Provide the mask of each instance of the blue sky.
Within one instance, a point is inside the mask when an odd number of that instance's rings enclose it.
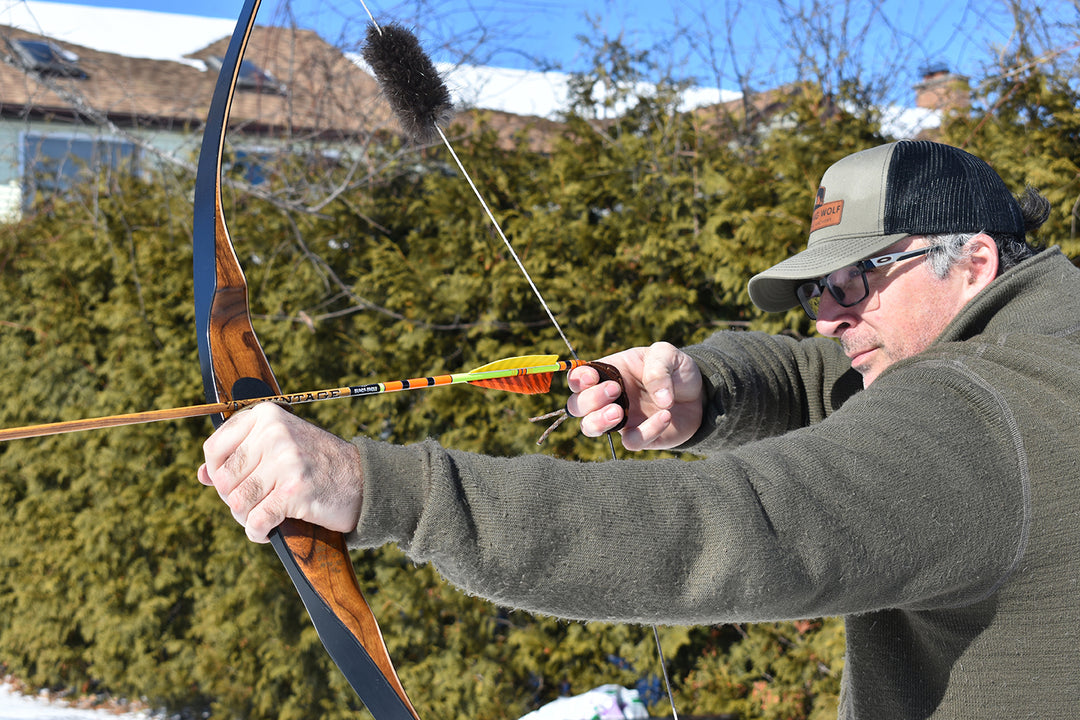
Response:
[[[780,4],[769,0],[673,0],[664,3],[635,0],[373,0],[368,3],[379,19],[393,18],[418,29],[421,40],[435,59],[525,69],[585,70],[592,66],[576,36],[620,35],[628,46],[652,50],[653,58],[672,68],[676,77],[692,77],[705,86],[733,88],[735,71],[751,72],[757,87],[789,79],[792,55],[791,37],[813,37],[818,27],[834,27],[845,3],[835,0],[831,19],[818,10],[801,24],[785,25],[767,9]],[[832,48],[830,59],[849,51],[867,65],[894,75],[900,92],[907,92],[923,66],[942,63],[957,72],[978,77],[994,56],[994,49],[1011,43],[1012,22],[1005,10],[1006,0],[848,0],[851,35]],[[258,22],[265,24],[292,24],[318,31],[327,40],[345,45],[361,41],[368,18],[359,0],[263,0]],[[243,0],[68,0],[77,4],[173,12],[219,18],[235,18]],[[1075,21],[1077,12],[1070,0],[1039,0],[1048,13]],[[786,0],[787,7],[826,6],[824,1]],[[656,45],[671,38],[678,27],[686,29],[682,41]],[[861,43],[854,42],[864,24],[870,29]],[[454,48],[454,55],[441,55],[442,48]],[[706,47],[720,51],[709,57]]]

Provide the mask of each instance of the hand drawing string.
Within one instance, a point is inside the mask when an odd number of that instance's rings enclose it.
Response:
[[[423,144],[433,138],[432,131],[439,137],[477,198],[494,228],[574,359],[578,361],[578,354],[518,255],[440,126],[448,120],[452,107],[450,95],[433,64],[412,32],[395,23],[388,24],[385,28],[379,27],[365,1],[360,0],[373,23],[368,31],[362,55],[371,67],[402,128],[414,142]],[[658,627],[652,626],[666,688],[674,719],[679,719],[663,653]],[[610,432],[606,434],[612,460],[618,459]],[[567,416],[564,408],[556,413],[563,415],[548,431],[553,429]]]

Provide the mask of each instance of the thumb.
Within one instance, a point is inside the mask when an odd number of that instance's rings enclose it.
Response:
[[[682,362],[681,357],[682,353],[674,345],[664,342],[657,342],[650,346],[646,352],[643,362],[642,377],[642,382],[647,393],[656,407],[662,409],[670,409],[675,401],[675,375],[679,372]]]

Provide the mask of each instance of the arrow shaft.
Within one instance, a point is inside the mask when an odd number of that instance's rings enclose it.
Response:
[[[342,398],[366,396],[460,384],[475,384],[498,379],[552,374],[572,369],[584,363],[580,361],[560,361],[555,363],[526,367],[492,369],[373,383],[268,396],[256,398],[188,406],[42,424],[14,428],[0,429],[0,442],[82,431],[195,417],[236,411],[264,401],[288,405],[295,405]]]

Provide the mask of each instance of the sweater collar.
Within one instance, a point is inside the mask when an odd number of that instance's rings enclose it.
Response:
[[[1017,332],[1040,334],[1051,334],[1066,331],[1080,324],[1080,271],[1054,246],[1017,265],[999,276],[965,306],[943,331],[935,343],[962,341],[980,335],[999,335]]]

